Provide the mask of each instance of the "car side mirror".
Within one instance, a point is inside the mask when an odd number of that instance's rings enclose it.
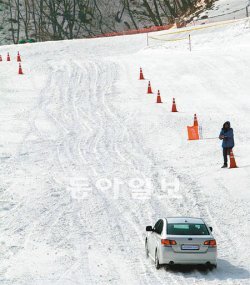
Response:
[[[152,232],[153,231],[152,226],[147,226],[146,229],[147,232]]]
[[[210,226],[209,228],[212,233],[213,229],[212,226],[211,228]]]

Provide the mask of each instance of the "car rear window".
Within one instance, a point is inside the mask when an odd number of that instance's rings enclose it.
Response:
[[[209,233],[207,228],[205,224],[191,224],[187,223],[183,224],[168,223],[167,226],[167,234],[172,235],[209,235]]]

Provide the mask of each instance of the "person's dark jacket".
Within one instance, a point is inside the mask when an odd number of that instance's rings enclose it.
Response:
[[[223,124],[223,128],[221,129],[220,136],[224,136],[223,142],[222,143],[222,147],[225,148],[233,148],[234,146],[234,134],[233,130],[230,125],[230,122],[226,122]],[[228,124],[229,126],[229,128],[227,129],[225,128],[225,124]]]

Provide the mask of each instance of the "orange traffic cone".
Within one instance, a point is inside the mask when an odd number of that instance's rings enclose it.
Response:
[[[0,54],[0,62],[2,62],[2,56]]]
[[[158,91],[157,98],[157,102],[155,103],[162,103],[159,89]]]
[[[237,168],[236,162],[234,156],[232,149],[231,151],[230,149],[230,168]]]
[[[178,112],[177,109],[176,105],[175,98],[173,98],[172,111],[173,112]]]
[[[145,79],[143,73],[142,68],[140,68],[140,75],[139,80],[144,80]]]
[[[17,62],[21,62],[21,57],[19,52],[18,50],[17,58]]]
[[[148,89],[147,94],[153,94],[150,81],[149,81],[148,85]]]
[[[19,75],[23,75],[24,74],[21,66],[21,63],[19,63],[19,68],[18,73]]]
[[[7,61],[11,61],[9,53],[7,53]]]
[[[197,116],[198,115],[194,114],[194,126],[198,126],[198,121]]]

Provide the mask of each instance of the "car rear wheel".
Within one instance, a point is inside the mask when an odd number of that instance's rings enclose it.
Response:
[[[160,267],[158,255],[157,250],[155,252],[155,267],[157,270],[161,268]]]
[[[146,258],[150,257],[149,256],[148,246],[147,239],[145,241],[145,250]]]
[[[208,267],[209,270],[212,270],[217,268],[217,264],[209,264]]]

